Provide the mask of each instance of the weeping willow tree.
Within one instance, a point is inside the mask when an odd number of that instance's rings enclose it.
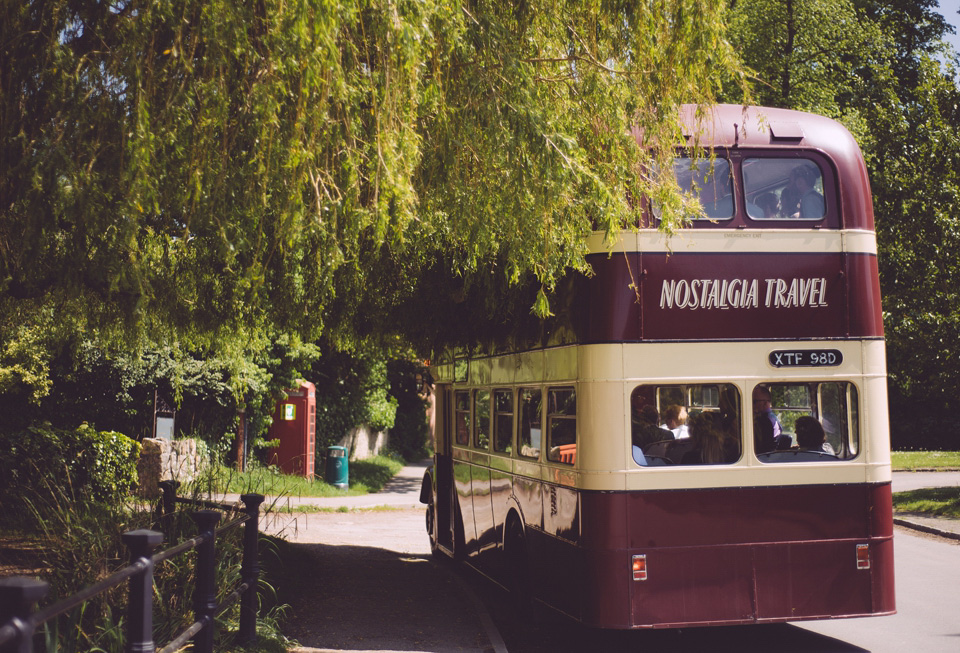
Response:
[[[565,1],[344,0],[128,0],[3,0],[0,20],[0,322],[0,386],[29,382],[42,393],[44,361],[63,331],[94,333],[115,343],[188,341],[189,346],[243,352],[261,345],[266,333],[291,332],[312,340],[325,330],[355,328],[358,305],[390,305],[387,293],[416,292],[426,271],[456,278],[496,278],[495,287],[508,290],[534,278],[539,289],[531,302],[540,316],[549,313],[548,295],[567,270],[585,271],[583,236],[593,228],[614,231],[636,222],[640,194],[659,195],[667,207],[675,190],[652,174],[680,137],[678,107],[683,103],[711,103],[722,86],[745,88],[743,72],[726,40],[723,0]]]

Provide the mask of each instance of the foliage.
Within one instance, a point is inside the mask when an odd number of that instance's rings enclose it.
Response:
[[[421,460],[429,455],[430,433],[427,417],[428,401],[423,397],[424,387],[428,388],[429,372],[423,364],[407,359],[396,359],[389,362],[387,366],[390,389],[390,395],[397,400],[397,411],[394,424],[390,431],[390,449],[407,461]]]
[[[56,602],[100,581],[129,563],[129,552],[121,539],[123,533],[138,529],[163,530],[166,544],[170,546],[198,535],[197,526],[186,511],[177,512],[171,520],[155,521],[158,516],[138,503],[120,495],[107,501],[98,501],[59,479],[46,477],[30,486],[18,485],[16,500],[27,508],[16,527],[22,539],[31,543],[31,568],[43,569],[41,576],[52,585],[45,605]],[[77,608],[44,626],[47,651],[123,651],[127,593],[126,583],[90,599]],[[195,556],[180,555],[157,564],[154,570],[154,638],[160,644],[166,643],[192,623],[195,580]],[[238,583],[242,549],[242,529],[235,528],[217,534],[217,603],[223,602]],[[284,608],[277,604],[270,576],[262,575],[260,581],[261,604],[257,627],[259,641],[257,650],[283,651],[287,642],[276,626]],[[218,650],[234,650],[233,639],[237,630],[239,605],[235,603],[218,618]],[[222,524],[235,515],[226,514]],[[211,498],[194,494],[192,498]]]
[[[49,487],[63,487],[74,496],[88,502],[112,502],[124,500],[137,485],[137,463],[141,446],[120,433],[97,431],[88,425],[84,424],[73,430],[56,429],[48,425],[30,427],[22,431],[0,435],[0,496],[7,508],[5,517],[14,516],[15,508],[23,505],[22,498],[30,495],[47,496]]]
[[[44,394],[44,354],[30,361],[25,346],[57,312],[57,331],[89,334],[98,345],[137,351],[145,342],[215,356],[254,350],[272,333],[296,333],[306,343],[331,330],[350,338],[357,314],[333,301],[379,300],[380,288],[366,282],[379,261],[387,258],[403,269],[402,280],[413,281],[442,252],[444,264],[436,273],[458,277],[493,273],[511,286],[532,277],[541,287],[532,305],[541,315],[550,311],[546,295],[569,267],[585,272],[582,236],[595,225],[609,230],[636,222],[638,207],[628,199],[664,180],[649,177],[649,151],[638,147],[629,129],[637,126],[646,146],[667,149],[679,135],[677,108],[682,102],[711,102],[721,82],[741,79],[735,56],[723,37],[723,0],[657,0],[651,3],[583,3],[567,0],[473,3],[376,0],[235,2],[190,0],[147,3],[57,0],[5,4],[0,29],[5,65],[0,80],[0,336],[17,344],[0,363],[0,384],[26,383],[34,397]],[[391,332],[396,324],[377,320],[372,328]]]
[[[956,82],[956,56],[941,39],[948,29],[935,0],[759,0],[732,3],[730,38],[760,81],[755,92],[761,104],[816,111],[841,120],[858,139],[867,162],[874,198],[888,358],[892,440],[894,448],[921,447],[955,449],[959,435],[951,406],[960,391],[960,366],[956,365],[956,343],[960,334],[960,294],[955,292],[960,244],[960,136],[960,94]]]
[[[939,488],[927,488],[904,492],[893,493],[893,501],[894,509],[899,512],[907,512],[924,513],[944,517],[960,518],[960,487],[943,487]]]
[[[387,364],[383,353],[368,349],[359,349],[352,351],[338,351],[328,340],[320,344],[321,355],[310,370],[305,371],[305,378],[315,384],[317,408],[316,423],[316,444],[318,453],[323,454],[328,446],[336,444],[353,429],[362,425],[368,425],[377,430],[384,430],[393,426],[396,410],[396,400],[388,396]]]

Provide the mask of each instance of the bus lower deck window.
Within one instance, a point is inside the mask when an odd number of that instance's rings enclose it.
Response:
[[[852,382],[810,381],[797,383],[773,383],[759,384],[753,389],[754,411],[754,444],[758,459],[765,463],[823,462],[853,459],[859,452],[859,409],[857,388]]]
[[[634,460],[641,466],[732,464],[741,458],[743,444],[740,393],[733,384],[708,384],[662,385],[639,385],[631,392],[631,442]]]

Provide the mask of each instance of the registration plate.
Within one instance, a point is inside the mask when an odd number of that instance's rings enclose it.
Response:
[[[775,367],[814,367],[839,366],[843,361],[842,353],[838,350],[832,349],[814,349],[812,350],[776,350],[769,353],[769,363]]]

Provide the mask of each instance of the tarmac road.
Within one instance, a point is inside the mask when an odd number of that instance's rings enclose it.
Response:
[[[589,631],[542,613],[532,625],[518,621],[501,589],[468,570],[432,560],[424,527],[424,508],[418,501],[420,480],[428,462],[407,466],[381,493],[367,496],[300,500],[333,509],[363,510],[315,513],[264,521],[264,531],[282,534],[295,545],[291,563],[304,570],[293,588],[285,588],[292,611],[284,632],[302,645],[296,652],[435,652],[458,651],[492,653],[520,652],[531,653],[586,650],[625,651],[647,650],[692,651],[704,650],[779,651],[861,651],[866,649],[791,624],[624,633]],[[960,472],[926,473],[894,473],[894,491],[960,484]]]

